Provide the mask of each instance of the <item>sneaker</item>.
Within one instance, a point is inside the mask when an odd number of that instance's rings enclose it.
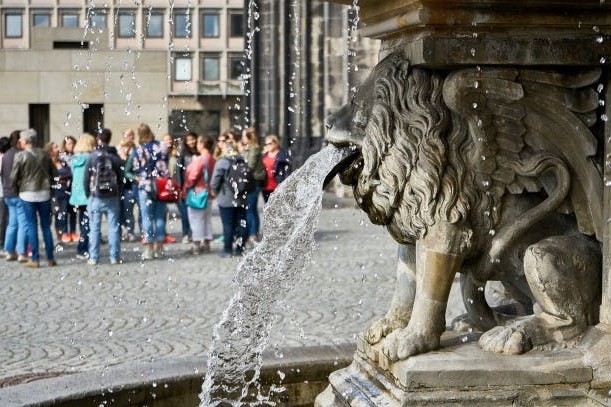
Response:
[[[178,240],[177,239],[170,235],[166,235],[163,242],[166,243],[174,243]]]
[[[39,262],[37,261],[33,261],[29,260],[29,261],[23,263],[24,267],[31,268],[39,268]]]
[[[57,266],[57,262],[54,260],[48,260],[47,263],[47,267],[53,267]]]
[[[160,258],[164,256],[165,255],[165,251],[163,250],[156,249],[153,254],[154,256],[154,258]]]
[[[15,261],[19,258],[18,257],[16,253],[7,253],[5,256],[5,260],[8,261]]]
[[[87,253],[84,253],[80,254],[76,254],[75,258],[81,260],[85,260],[89,259],[89,255]]]
[[[122,263],[123,261],[120,259],[110,259],[110,264],[113,265],[117,265]]]
[[[25,263],[30,261],[27,255],[20,254],[19,256],[18,254],[17,261],[20,263]]]
[[[98,261],[93,259],[89,259],[87,262],[88,265],[90,265],[94,266],[98,264]]]
[[[64,243],[68,243],[72,242],[72,239],[70,234],[63,234],[61,237],[61,242]]]
[[[150,260],[154,259],[154,253],[152,250],[146,249],[145,249],[141,256],[141,259],[144,260]]]
[[[185,235],[182,237],[182,241],[180,241],[184,244],[187,244],[191,242],[191,239],[189,235]]]

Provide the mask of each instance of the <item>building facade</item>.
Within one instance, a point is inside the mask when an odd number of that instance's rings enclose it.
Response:
[[[145,121],[160,135],[168,131],[179,136],[188,130],[214,135],[233,125],[232,113],[236,108],[236,98],[242,94],[241,80],[244,39],[244,19],[243,0],[148,0],[144,2],[125,0],[102,2],[79,0],[2,0],[0,7],[0,135],[8,135],[12,130],[33,127],[42,135],[43,141],[53,140],[58,141],[68,134],[77,135],[85,131],[93,132],[101,126],[108,127],[116,134]]]
[[[251,124],[258,128],[260,135],[273,134],[280,136],[283,146],[291,151],[295,163],[299,165],[322,147],[325,130],[324,119],[331,113],[347,103],[354,89],[377,61],[379,46],[379,41],[356,37],[358,18],[355,7],[342,6],[318,0],[292,1],[258,0],[250,15],[256,10],[258,30],[253,32],[253,56],[250,67],[252,74],[252,93],[246,98],[248,102],[246,109]]]

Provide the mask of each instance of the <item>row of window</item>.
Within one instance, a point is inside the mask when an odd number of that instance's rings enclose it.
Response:
[[[143,12],[143,19],[144,35],[148,38],[163,38],[166,15],[165,9],[148,9]],[[116,11],[114,24],[118,38],[136,38],[136,27],[137,9],[121,9]],[[174,9],[171,17],[168,21],[172,29],[173,38],[191,38],[193,17],[190,9]],[[215,9],[205,9],[200,12],[200,37],[205,38],[220,38],[220,11]],[[23,10],[7,10],[4,14],[4,37],[9,38],[21,38],[23,34]],[[227,10],[228,37],[244,37],[244,24],[243,11],[239,9]],[[89,27],[98,30],[104,30],[108,28],[108,18],[109,14],[107,9],[92,9],[87,9],[87,23]],[[58,17],[58,23],[61,27],[76,28],[80,27],[80,12],[76,10],[60,10]],[[51,27],[51,11],[41,10],[34,10],[32,14],[31,23],[33,27]]]
[[[221,78],[221,71],[220,69],[222,57],[220,53],[205,53],[201,55],[200,63],[201,73],[200,78],[204,81],[219,81]],[[192,71],[192,59],[190,55],[182,55],[174,57],[174,80],[181,81],[189,81],[193,80]],[[243,54],[239,53],[229,53],[227,56],[227,75],[229,80],[240,80],[243,72]]]

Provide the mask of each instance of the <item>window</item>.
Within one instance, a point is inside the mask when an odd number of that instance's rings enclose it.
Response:
[[[191,38],[191,17],[190,13],[188,9],[177,9],[174,14],[174,37],[179,38]]]
[[[220,74],[219,63],[220,59],[218,54],[205,54],[202,58],[202,80],[211,81],[216,81],[220,79]]]
[[[35,27],[50,27],[51,23],[51,14],[46,12],[34,12],[32,18],[32,26]]]
[[[8,12],[5,16],[5,38],[22,38],[22,16],[21,12]]]
[[[60,14],[60,19],[61,27],[70,28],[78,28],[79,26],[79,15],[77,11],[62,11]]]
[[[183,55],[175,57],[174,64],[175,64],[174,79],[177,81],[188,81],[192,80],[192,62],[191,57],[187,54],[188,55]]]
[[[146,36],[150,38],[162,38],[164,33],[163,27],[164,15],[163,10],[153,10],[145,16]]]
[[[118,12],[118,17],[117,21],[118,27],[118,38],[135,38],[135,15],[134,11],[130,10],[124,10]]]
[[[218,12],[214,11],[207,11],[202,14],[202,37],[207,38],[219,37],[220,33],[219,20],[219,16]]]
[[[106,10],[102,9],[91,9],[89,12],[89,24],[91,28],[98,30],[105,30],[107,27],[107,15]]]
[[[104,104],[86,104],[83,113],[83,131],[92,134],[98,134],[100,130],[104,127]]]
[[[229,37],[244,37],[244,29],[243,22],[244,24],[243,13],[240,11],[230,11],[228,16],[229,24]]]
[[[242,63],[243,61],[242,54],[235,53],[228,55],[228,73],[229,79],[236,80],[240,80],[243,72],[243,67]]]
[[[50,108],[49,104],[29,104],[29,127],[35,129],[38,136],[36,144],[41,147],[49,141],[50,129]]]

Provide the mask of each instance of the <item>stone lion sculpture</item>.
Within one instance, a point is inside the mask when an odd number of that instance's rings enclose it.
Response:
[[[596,137],[598,96],[595,88],[601,72],[596,69],[567,72],[483,67],[453,71],[449,74],[413,67],[400,52],[394,52],[379,63],[349,104],[327,120],[327,139],[332,144],[354,150],[339,174],[342,183],[352,186],[356,200],[374,224],[384,225],[401,247],[396,289],[388,313],[369,327],[363,336],[371,345],[380,342],[381,350],[393,361],[438,348],[446,326],[445,313],[449,292],[456,273],[460,273],[463,298],[471,324],[484,332],[478,341],[484,350],[515,355],[547,343],[564,342],[579,336],[588,326],[597,322],[601,288],[602,185],[600,144]],[[483,288],[490,279],[500,281],[525,315],[516,315],[488,306]]]

